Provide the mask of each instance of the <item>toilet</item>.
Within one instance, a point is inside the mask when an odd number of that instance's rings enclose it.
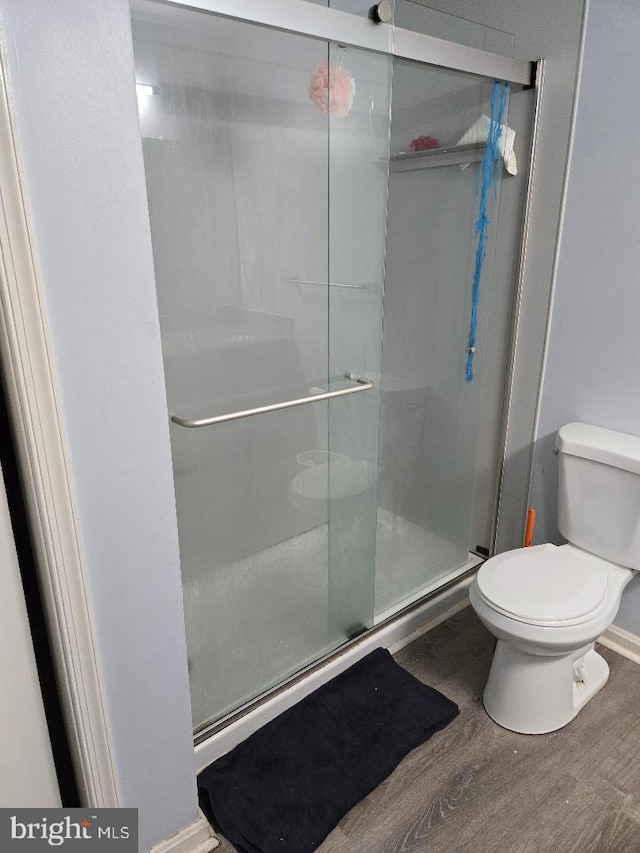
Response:
[[[581,423],[571,423],[558,430],[555,447],[559,463],[558,530],[569,543],[559,546],[548,544],[512,550],[488,559],[481,567],[470,588],[470,600],[476,614],[498,641],[483,696],[484,707],[491,718],[503,727],[519,733],[540,734],[554,731],[569,723],[608,680],[608,664],[594,648],[594,642],[615,618],[624,588],[640,565],[640,438]]]

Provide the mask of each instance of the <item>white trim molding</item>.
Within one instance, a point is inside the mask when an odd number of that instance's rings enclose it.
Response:
[[[208,853],[218,847],[220,843],[204,814],[199,809],[199,814],[195,821],[185,827],[173,836],[160,842],[151,849],[148,853]]]
[[[119,803],[100,674],[96,658],[92,618],[86,591],[82,551],[76,520],[75,503],[68,465],[45,315],[16,134],[10,87],[7,75],[8,64],[4,40],[0,45],[0,172],[0,347],[5,385],[19,459],[37,563],[69,741],[82,802],[89,807],[118,807]]]
[[[388,646],[389,652],[394,655],[427,633],[429,633],[441,624],[460,612],[471,606],[468,591],[473,578],[469,578],[462,582],[455,599],[453,603],[448,606],[446,610],[431,618],[422,625],[396,642]]]
[[[597,642],[636,663],[640,665],[640,636],[637,635],[615,625],[611,625],[598,639]]]

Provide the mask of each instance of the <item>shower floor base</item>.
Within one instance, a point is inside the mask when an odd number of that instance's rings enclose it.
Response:
[[[202,563],[194,579],[184,579],[185,622],[188,627],[188,650],[194,723],[199,727],[231,713],[336,649],[349,638],[338,633],[331,620],[328,525],[313,529],[242,560],[214,570]],[[378,510],[376,547],[377,553],[374,626],[380,623],[471,567],[470,556],[441,538],[384,510]]]
[[[479,562],[478,558],[457,545],[405,519],[379,508],[377,513],[376,562],[375,624],[379,624],[435,589],[460,575]]]

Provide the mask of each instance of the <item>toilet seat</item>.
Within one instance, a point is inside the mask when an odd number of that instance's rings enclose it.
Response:
[[[492,558],[482,565],[476,577],[476,590],[487,605],[510,619],[532,625],[555,627],[577,625],[595,618],[607,607],[609,586],[609,563],[569,545],[559,547],[551,544],[544,545],[510,551]]]

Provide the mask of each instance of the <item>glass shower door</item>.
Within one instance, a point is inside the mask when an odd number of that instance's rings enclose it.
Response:
[[[389,57],[367,51],[336,45],[331,46],[331,67],[341,83],[348,75],[358,95],[345,116],[338,111],[329,113],[329,321],[329,374],[346,375],[357,364],[360,374],[374,383],[373,391],[328,405],[328,434],[333,463],[329,479],[329,566],[330,610],[337,631],[353,637],[373,624],[375,593],[376,504],[379,473],[378,445],[381,369],[382,298],[384,289],[390,136],[390,105],[393,67]]]
[[[497,163],[487,201],[489,227],[481,279],[472,382],[466,376],[473,301],[473,283],[477,260],[482,173],[494,80],[394,59],[392,126],[380,418],[376,592],[376,618],[380,621],[466,567],[469,562],[478,421],[484,351],[503,162]]]
[[[330,42],[152,0],[131,0],[141,129],[162,336],[179,529],[194,728],[204,739],[216,724],[468,567],[483,360],[502,169],[499,163],[485,208],[490,222],[473,345],[474,379],[466,377],[477,258],[481,164],[494,80],[391,57],[382,43],[373,50]],[[368,36],[349,44],[371,45],[372,24],[359,0],[355,16],[340,19]],[[343,0],[318,4],[342,8]]]
[[[330,652],[373,621],[375,523],[362,524],[364,506],[375,504],[377,403],[371,384],[379,372],[381,261],[362,274],[353,264],[338,269],[329,248],[333,203],[330,198],[332,158],[338,144],[349,141],[352,165],[376,175],[376,222],[384,222],[385,172],[380,170],[382,127],[372,128],[388,104],[388,91],[356,69],[363,90],[377,101],[353,100],[339,116],[322,98],[323,78],[330,86],[339,68],[336,47],[320,41],[145,0],[133,5],[133,31],[141,126],[169,408],[175,416],[171,429],[194,729],[206,728]],[[338,325],[334,299],[351,285],[366,285],[366,324],[359,328]],[[274,405],[284,408],[201,426],[199,421]],[[340,345],[338,337],[371,335],[378,343]],[[331,400],[284,407],[288,402],[344,391]],[[354,302],[338,311],[361,313]],[[336,518],[331,507],[334,498],[342,508]],[[353,190],[364,184],[361,170]]]

